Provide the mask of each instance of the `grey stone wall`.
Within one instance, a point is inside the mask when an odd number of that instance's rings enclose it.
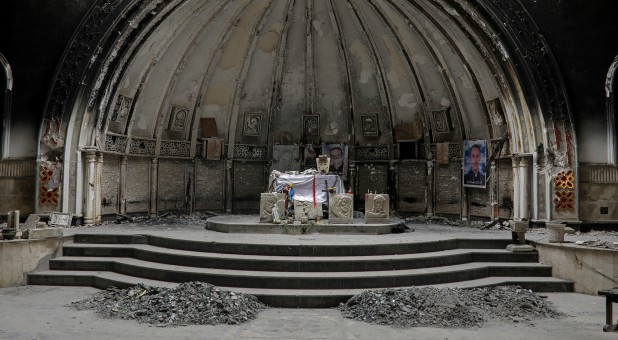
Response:
[[[160,159],[158,171],[158,188],[157,207],[159,211],[180,210],[187,210],[188,206],[186,200],[187,187],[190,183],[191,179],[187,178],[187,171],[186,166],[192,166],[190,161],[186,161],[165,159]]]
[[[398,210],[408,212],[423,212],[426,208],[426,192],[427,188],[426,181],[426,161],[422,160],[420,161],[402,161],[399,165],[398,188],[398,196],[399,200],[398,205]]]
[[[119,204],[118,200],[119,196],[119,187],[120,183],[119,181],[120,157],[112,154],[105,154],[103,157],[102,181],[101,204],[101,213],[104,215],[118,213]]]
[[[461,164],[459,161],[452,160],[448,165],[437,165],[434,169],[435,211],[438,213],[458,215],[461,213],[461,179],[462,181]]]
[[[209,161],[202,159],[196,159],[195,164],[194,209],[199,210],[224,210],[225,174],[225,165],[224,161]]]
[[[128,160],[127,170],[126,197],[126,209],[127,213],[140,212],[148,212],[150,199],[150,195],[149,191],[150,185],[150,158],[133,157]]]

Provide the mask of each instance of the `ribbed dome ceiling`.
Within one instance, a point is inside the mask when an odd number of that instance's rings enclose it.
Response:
[[[189,0],[166,5],[154,4],[135,17],[131,26],[134,42],[118,56],[112,74],[97,90],[105,95],[97,103],[99,143],[110,148],[110,137],[150,140],[160,156],[160,141],[185,141],[193,151],[202,133],[202,118],[214,118],[219,136],[229,145],[261,145],[307,143],[347,143],[351,145],[391,145],[399,141],[442,142],[458,143],[465,139],[498,139],[508,126],[533,125],[514,114],[521,104],[505,75],[508,71],[504,62],[508,57],[496,41],[488,41],[487,36],[492,34],[487,26],[483,39],[471,27],[473,12],[465,13],[468,5],[461,1],[457,9],[438,0],[407,1],[321,0]],[[125,43],[129,32],[119,33],[118,45]],[[512,136],[515,142],[526,137]],[[139,21],[149,16],[156,19]]]

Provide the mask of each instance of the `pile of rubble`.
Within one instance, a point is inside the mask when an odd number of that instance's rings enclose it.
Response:
[[[367,291],[353,297],[338,307],[344,317],[374,324],[389,325],[400,327],[415,327],[420,326],[427,327],[458,328],[477,327],[489,321],[528,322],[535,318],[554,318],[564,316],[541,297],[530,291],[513,286],[500,286],[483,288],[467,289],[431,288],[385,289],[373,291]]]
[[[423,224],[442,225],[457,226],[479,228],[485,228],[488,222],[466,220],[452,219],[444,217],[429,215],[422,215],[420,216],[409,217],[405,219],[405,224]]]
[[[225,291],[207,283],[197,282],[181,283],[177,288],[163,288],[146,286],[141,284],[125,289],[110,288],[84,300],[71,303],[70,306],[79,310],[93,309],[100,315],[107,318],[134,319],[141,323],[148,323],[162,327],[192,325],[239,324],[256,318],[257,314],[266,307],[253,295]]]
[[[203,212],[195,212],[191,214],[167,213],[155,217],[145,216],[131,216],[119,214],[116,214],[116,220],[103,222],[103,224],[123,224],[127,223],[131,224],[148,225],[190,225],[205,226],[207,223],[206,219],[218,215],[215,213],[207,211]]]

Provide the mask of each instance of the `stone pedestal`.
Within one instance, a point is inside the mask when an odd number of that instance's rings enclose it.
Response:
[[[564,236],[566,231],[565,229],[566,225],[561,223],[546,223],[546,228],[548,232],[548,241],[551,243],[560,243],[564,242]]]
[[[527,232],[529,225],[529,221],[510,221],[509,223],[512,228],[512,233],[513,243],[508,245],[506,248],[508,251],[515,252],[528,252],[535,251],[535,248],[525,243],[525,233]]]
[[[280,217],[283,216],[284,211],[285,199],[285,195],[282,193],[262,193],[260,201],[260,222],[269,223],[273,223],[273,207],[277,206],[277,209],[280,215]]]
[[[366,223],[370,224],[379,223],[389,223],[389,208],[390,204],[389,199],[389,195],[385,194],[366,194],[365,211]]]
[[[329,201],[329,223],[334,224],[349,224],[353,223],[353,194],[335,194],[330,196]]]
[[[303,219],[312,220],[317,220],[318,218],[322,218],[322,203],[317,203],[315,209],[313,203],[314,202],[307,202],[294,200],[294,212],[295,220],[305,220]]]

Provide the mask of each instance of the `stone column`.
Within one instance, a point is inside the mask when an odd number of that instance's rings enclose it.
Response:
[[[120,163],[119,186],[119,213],[124,215],[126,212],[126,186],[127,172],[128,156],[122,156]]]
[[[513,180],[513,220],[521,220],[520,209],[520,203],[521,203],[519,198],[520,194],[520,190],[519,169],[519,158],[515,156],[511,157],[512,162]]]
[[[152,158],[151,163],[151,167],[150,190],[150,198],[149,215],[153,218],[157,217],[157,209],[158,187],[158,158]]]
[[[530,216],[529,201],[530,190],[529,175],[528,175],[530,163],[529,159],[526,157],[521,157],[519,164],[519,178],[520,188],[519,192],[520,206],[520,219],[529,219]]]
[[[233,161],[231,160],[227,160],[225,161],[226,169],[226,191],[225,189],[226,197],[226,201],[225,208],[226,212],[230,213],[232,212],[233,204]]]
[[[461,179],[462,200],[461,207],[461,219],[464,221],[468,220],[469,216],[468,197],[468,191],[467,187],[463,186],[463,176]],[[462,160],[460,174],[463,174],[463,158]]]
[[[361,197],[360,199],[354,199],[354,209],[357,209],[360,205],[360,204],[359,200],[361,200],[365,197],[359,195],[363,194],[361,193],[357,193],[356,178],[357,174],[357,170],[356,163],[350,160],[348,165],[349,171],[349,188],[347,189],[351,189],[353,193],[353,197]]]
[[[493,222],[499,217],[499,210],[497,192],[497,184],[496,163],[495,161],[490,164],[490,177],[491,175],[490,184],[490,196],[491,208],[490,217]]]
[[[101,224],[101,206],[102,194],[103,160],[103,155],[102,151],[97,153],[96,175],[95,198],[95,224]]]
[[[434,215],[434,194],[435,188],[433,175],[434,161],[431,160],[426,162],[427,166],[426,191],[426,201],[427,215]]]
[[[88,148],[81,151],[84,154],[86,159],[86,173],[85,177],[86,183],[84,193],[84,225],[91,225],[95,224],[96,216],[95,206],[96,204],[97,168],[97,153],[95,148]]]
[[[397,210],[398,200],[398,187],[399,189],[398,180],[398,162],[392,159],[389,163],[390,182],[389,184],[390,188],[389,192],[390,198],[390,210],[392,211]]]

